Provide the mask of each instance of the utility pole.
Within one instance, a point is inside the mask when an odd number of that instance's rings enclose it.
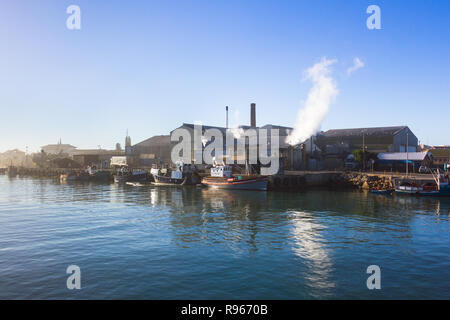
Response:
[[[363,132],[363,171],[365,171],[365,136]]]
[[[407,132],[406,137],[407,138],[406,141],[406,174],[408,177],[409,173],[409,132]]]

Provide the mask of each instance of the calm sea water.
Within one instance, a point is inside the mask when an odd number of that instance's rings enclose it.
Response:
[[[181,188],[120,186],[112,184],[64,184],[51,180],[0,177],[0,299],[78,299],[82,298],[109,299],[232,299],[401,298],[427,298],[450,299],[450,199],[375,196],[357,191],[312,191],[300,193],[215,191],[196,187]],[[66,286],[66,268],[73,263],[81,268],[81,290],[68,290]],[[368,265],[378,265],[381,269],[381,290],[367,290]]]

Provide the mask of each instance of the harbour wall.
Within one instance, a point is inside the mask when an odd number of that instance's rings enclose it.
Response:
[[[375,172],[327,171],[285,171],[284,174],[269,176],[268,189],[276,191],[299,191],[314,188],[337,188],[386,189],[394,187],[395,180],[405,176],[397,173]],[[59,176],[67,171],[67,169],[51,168],[29,168],[19,167],[17,173],[19,177],[26,176],[40,178],[59,178]],[[412,179],[433,181],[433,176],[426,174],[417,174],[408,176]],[[84,169],[71,169],[71,171],[80,172],[84,171]],[[112,170],[109,170],[112,176]]]

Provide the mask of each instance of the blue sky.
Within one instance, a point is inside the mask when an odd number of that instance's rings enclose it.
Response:
[[[127,127],[134,143],[158,134],[166,134],[184,122],[200,121],[205,124],[225,126],[225,105],[230,106],[230,123],[249,124],[249,103],[257,103],[257,124],[274,124],[293,126],[312,83],[302,80],[305,70],[325,57],[339,60],[332,68],[339,93],[322,125],[322,129],[376,126],[408,125],[424,144],[450,144],[447,132],[450,101],[450,1],[256,1],[252,0],[230,1],[105,1],[63,0],[45,1],[3,0],[0,4],[0,152],[14,148],[36,151],[43,145],[57,142],[59,138],[80,148],[113,148],[116,142],[123,143]],[[66,9],[71,3],[81,7],[81,30],[67,30],[66,25]],[[366,26],[366,7],[376,3],[381,9],[381,30],[369,30]],[[352,66],[354,57],[359,57],[366,65],[348,76],[346,70]]]

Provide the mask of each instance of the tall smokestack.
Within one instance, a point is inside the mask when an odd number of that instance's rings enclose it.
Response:
[[[228,129],[228,106],[226,106],[226,129]]]
[[[255,103],[251,103],[251,109],[250,122],[250,126],[252,127],[256,127],[256,105]]]

